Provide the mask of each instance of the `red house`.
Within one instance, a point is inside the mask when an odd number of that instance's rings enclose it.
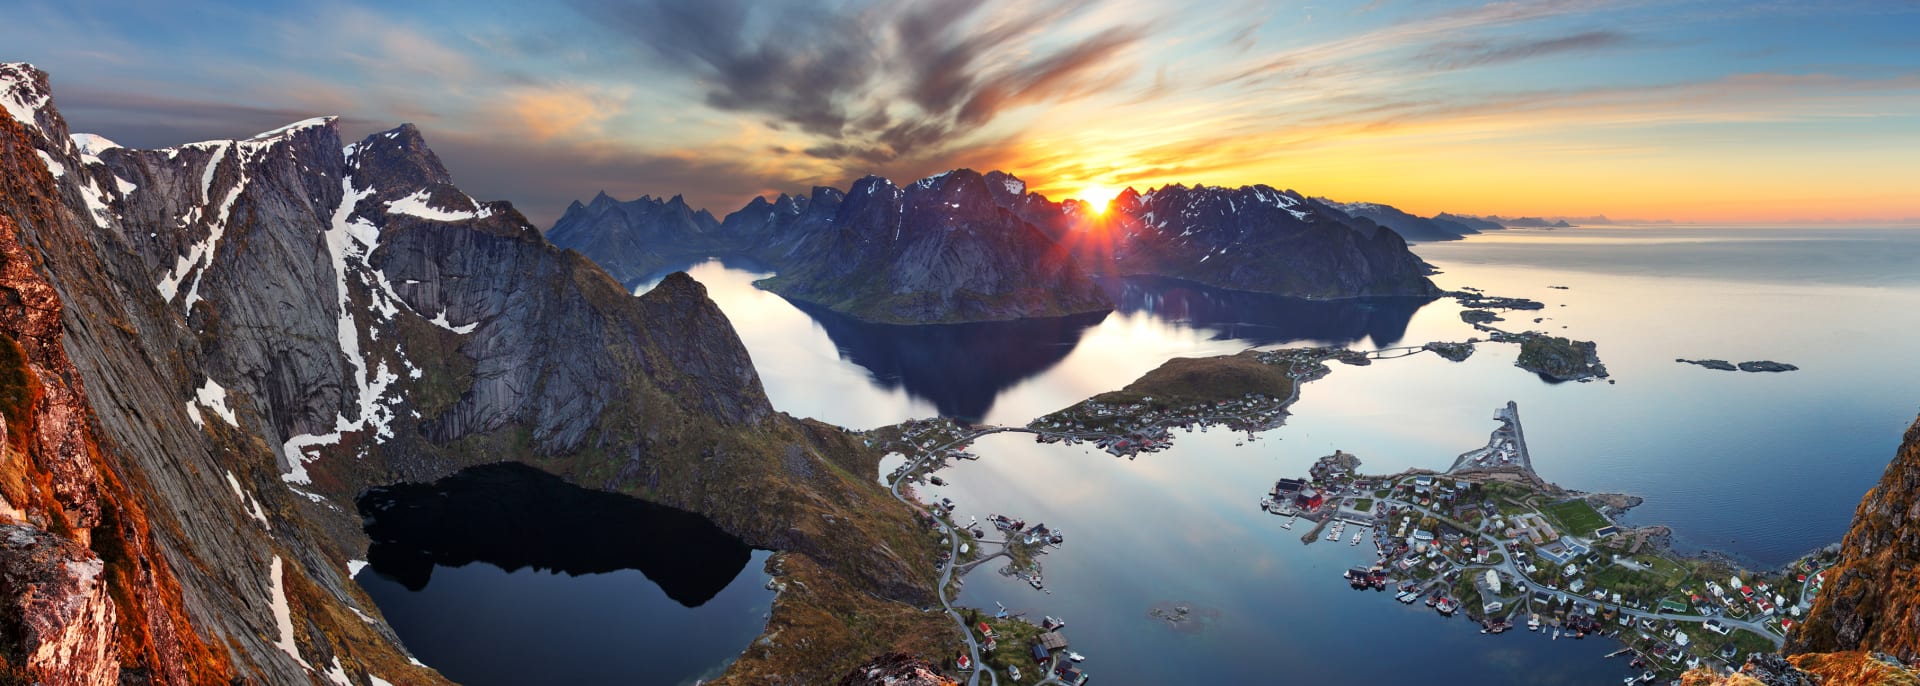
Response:
[[[1295,506],[1304,510],[1314,510],[1320,508],[1324,502],[1324,498],[1321,492],[1312,488],[1303,488],[1295,497],[1294,502]]]

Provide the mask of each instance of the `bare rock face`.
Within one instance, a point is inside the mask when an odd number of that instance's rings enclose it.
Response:
[[[1789,637],[1787,653],[1801,653],[1868,650],[1886,653],[1910,662],[1920,657],[1920,586],[1914,572],[1920,561],[1920,421],[1906,431],[1904,442],[1878,484],[1864,497],[1842,546],[1840,565],[1827,572],[1828,580],[1807,618]]]
[[[119,682],[120,668],[116,643],[117,615],[101,576],[105,563],[79,544],[25,525],[0,525],[0,633],[8,650],[3,670],[11,670],[29,682],[51,686],[108,686]]]

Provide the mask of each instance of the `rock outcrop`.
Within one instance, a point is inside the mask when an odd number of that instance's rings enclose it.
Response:
[[[83,627],[112,648],[121,683],[437,683],[439,675],[414,662],[346,571],[368,548],[353,497],[376,485],[432,481],[474,464],[516,460],[577,483],[695,511],[774,557],[842,605],[830,615],[793,600],[778,603],[769,626],[807,621],[817,642],[764,649],[750,663],[783,662],[802,681],[837,679],[858,657],[800,660],[787,653],[814,649],[851,657],[931,646],[940,618],[917,611],[933,599],[932,546],[916,521],[869,478],[879,457],[842,430],[774,412],[731,325],[698,284],[681,274],[639,299],[587,259],[551,245],[508,204],[466,197],[410,124],[345,145],[332,118],[308,120],[242,140],[210,141],[161,150],[121,149],[97,136],[70,136],[43,74],[25,65],[0,65],[0,403],[7,448],[0,455],[0,517],[92,552],[113,611]],[[0,634],[8,674],[31,680],[43,664],[10,657],[87,644],[40,629]],[[842,624],[894,616],[894,633],[868,636]],[[0,551],[29,574],[36,557]],[[106,665],[79,676],[112,676]]]
[[[1889,654],[1909,662],[1920,659],[1920,571],[1920,480],[1920,421],[1905,433],[1904,442],[1877,485],[1865,495],[1842,545],[1840,564],[1827,572],[1827,581],[1806,620],[1790,635],[1786,651],[1796,653],[1870,650]]]
[[[4,668],[32,683],[54,686],[109,686],[120,683],[119,652],[115,640],[118,624],[116,610],[101,577],[105,563],[85,547],[29,525],[0,525],[0,637],[5,637]]]

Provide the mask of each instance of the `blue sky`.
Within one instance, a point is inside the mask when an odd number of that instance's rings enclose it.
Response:
[[[1099,198],[1127,185],[1267,183],[1312,194],[1393,203],[1411,211],[1663,217],[1697,221],[1871,221],[1920,216],[1920,3],[1905,2],[1560,2],[1176,3],[1117,0],[913,3],[575,0],[543,7],[502,3],[155,3],[26,1],[0,27],[0,60],[32,62],[53,74],[57,102],[74,127],[142,148],[245,135],[318,114],[341,114],[351,136],[414,121],[470,193],[513,201],[544,227],[568,201],[605,189],[618,197],[682,194],[723,214],[753,195],[839,184],[872,172],[903,180],[958,166],[1009,169],[1052,196]]]

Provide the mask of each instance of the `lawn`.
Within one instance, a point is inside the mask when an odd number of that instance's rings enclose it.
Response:
[[[1370,512],[1374,503],[1374,499],[1363,499],[1356,500],[1354,507],[1355,510],[1359,512]]]
[[[1560,524],[1564,533],[1582,537],[1589,536],[1595,531],[1609,525],[1605,518],[1583,499],[1575,499],[1547,505],[1543,509],[1543,513],[1555,520]]]

